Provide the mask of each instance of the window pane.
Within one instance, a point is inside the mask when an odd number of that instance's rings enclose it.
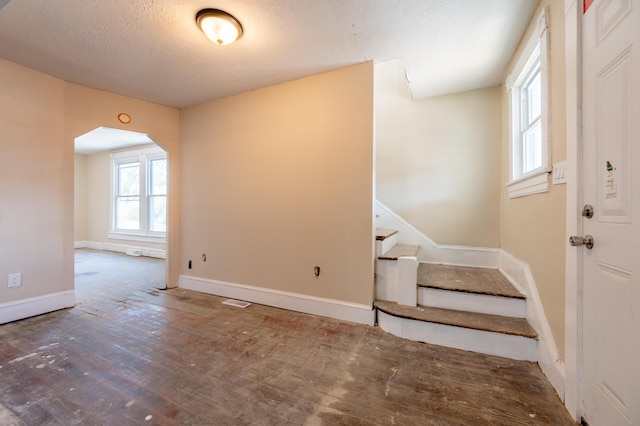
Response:
[[[139,197],[118,197],[116,200],[116,229],[135,230],[139,230]]]
[[[527,104],[528,116],[527,123],[525,123],[525,127],[528,127],[528,125],[537,119],[541,114],[541,76],[539,68],[532,77],[533,77],[525,88],[527,91]]]
[[[149,223],[150,231],[157,232],[166,232],[166,196],[152,196],[149,200]]]
[[[540,121],[530,128],[523,136],[523,175],[537,168],[542,166],[542,149],[541,128],[541,124]]]
[[[121,164],[118,165],[118,195],[123,196],[139,195],[140,186],[139,175],[139,171],[140,167],[138,162],[133,163]]]
[[[150,184],[150,195],[166,195],[167,169],[167,159],[160,159],[151,161]]]

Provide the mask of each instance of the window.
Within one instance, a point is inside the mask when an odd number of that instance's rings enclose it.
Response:
[[[140,217],[139,213],[140,199],[140,162],[134,162],[132,163],[122,163],[116,165],[116,175],[115,214],[115,228],[122,230],[140,230]]]
[[[166,232],[166,223],[167,173],[167,162],[166,158],[158,158],[150,161],[149,186],[149,230],[152,232]]]
[[[548,191],[550,166],[550,155],[548,129],[548,85],[547,34],[548,28],[546,11],[543,11],[537,22],[537,26],[507,81],[510,103],[511,141],[511,174],[508,186],[509,197],[513,198]]]
[[[167,182],[167,164],[166,153],[157,147],[147,149],[115,153],[111,155],[112,165],[112,186],[113,190],[112,211],[112,228],[108,238],[156,241],[165,238],[166,228]]]

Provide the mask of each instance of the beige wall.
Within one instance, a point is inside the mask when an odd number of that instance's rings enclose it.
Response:
[[[87,224],[87,169],[86,171],[87,156],[85,155],[76,154],[74,157],[74,241],[84,241],[88,239]]]
[[[76,238],[76,241],[85,241],[126,245],[159,249],[165,249],[165,243],[154,243],[139,241],[107,238],[110,231],[111,187],[111,152],[102,152],[89,155],[76,155],[76,166],[78,166],[78,156],[82,161],[85,194],[82,199],[83,203],[76,199],[76,216],[75,221],[77,227],[84,223],[84,238],[80,239]],[[83,184],[78,181],[80,171],[76,167],[76,193],[78,197],[78,186]],[[131,149],[139,149],[144,148],[139,146]],[[78,228],[74,235],[79,236]],[[145,147],[152,147],[156,145],[146,145]],[[84,218],[78,217],[84,213]]]
[[[376,158],[376,197],[430,238],[441,244],[492,247],[499,247],[500,153],[501,106],[500,88],[491,88],[414,101],[410,97],[399,60],[375,64]]]
[[[107,234],[111,231],[109,226],[110,216],[110,156],[109,152],[101,152],[86,156],[86,173],[88,193],[86,198],[87,224],[87,241],[98,242],[108,242]]]
[[[502,90],[503,116],[502,137],[502,176],[501,209],[501,228],[502,248],[529,264],[548,320],[561,358],[564,358],[565,252],[566,237],[565,226],[565,217],[566,185],[551,185],[550,192],[512,199],[508,198],[506,184],[509,179],[509,136],[508,103],[507,92]],[[564,41],[564,17],[563,2],[551,0],[543,0],[534,16],[534,20],[506,74],[508,75],[533,28],[535,21],[543,7],[549,6],[550,30],[550,55],[551,85],[550,89],[551,141],[552,163],[566,160],[565,126]]]
[[[182,254],[181,273],[191,276],[370,305],[373,295],[373,64],[365,63],[359,65],[219,100],[183,110],[182,115],[183,194],[182,201]],[[320,278],[313,277],[313,265],[321,266]],[[193,260],[193,269],[187,269],[188,260]],[[202,253],[207,254],[207,262],[201,262]]]
[[[0,159],[0,230],[0,303],[11,302],[73,289],[74,279],[73,245],[74,239],[74,173],[76,161],[73,150],[75,137],[101,126],[144,132],[169,151],[170,174],[169,231],[174,243],[169,249],[169,285],[176,285],[179,256],[179,201],[180,155],[179,136],[180,114],[178,110],[65,82],[4,60],[0,60],[0,141],[2,152]],[[7,289],[6,282],[7,273],[22,272],[22,287]],[[133,119],[131,125],[123,126],[115,117],[122,111],[129,113]],[[170,262],[175,258],[175,268]]]
[[[169,164],[168,227],[167,258],[168,271],[167,282],[168,287],[176,287],[180,258],[179,254],[180,194],[180,110],[98,90],[65,82],[65,102],[64,107],[65,129],[64,135],[65,147],[69,149],[72,157],[75,138],[98,127],[108,127],[145,133],[166,151]],[[87,223],[87,240],[103,235],[104,222],[108,230],[109,201],[107,196],[106,207],[100,214],[107,216],[106,222],[100,219],[96,228]],[[96,161],[87,160],[87,178],[103,181],[106,174],[108,192],[108,162],[99,161],[101,168],[106,170],[101,172],[99,177],[90,177],[89,172]],[[90,206],[94,201],[104,206],[104,198],[98,198],[104,192],[96,193],[88,190],[87,199]],[[127,112],[132,118],[131,123],[127,125],[122,124],[116,119],[119,112]],[[69,185],[73,185],[73,172],[70,168]],[[73,209],[69,214],[70,226],[73,226]],[[68,264],[72,266],[69,273],[73,273],[73,260],[71,256]],[[69,243],[73,248],[73,239]],[[73,203],[70,199],[69,204],[73,207]]]
[[[73,153],[64,150],[64,95],[65,85],[62,81],[0,59],[0,282],[0,303],[8,302],[73,289],[73,277],[65,274],[69,256],[63,241],[72,238],[73,230],[66,217],[67,211],[72,209],[73,187],[67,184],[66,175],[73,172]],[[22,273],[22,287],[7,289],[7,274],[18,272]],[[73,221],[72,212],[68,218]]]

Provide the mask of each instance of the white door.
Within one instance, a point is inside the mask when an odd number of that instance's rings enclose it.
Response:
[[[584,418],[591,426],[640,425],[640,151],[640,0],[595,0],[583,17],[583,166],[584,202],[594,206],[594,216],[583,220],[584,233],[593,235],[594,249],[581,248],[583,260],[583,372],[582,395]]]

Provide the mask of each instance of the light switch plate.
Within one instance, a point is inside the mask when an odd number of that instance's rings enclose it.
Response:
[[[552,184],[567,184],[567,173],[566,175],[567,161],[557,163],[553,164],[553,171]]]

